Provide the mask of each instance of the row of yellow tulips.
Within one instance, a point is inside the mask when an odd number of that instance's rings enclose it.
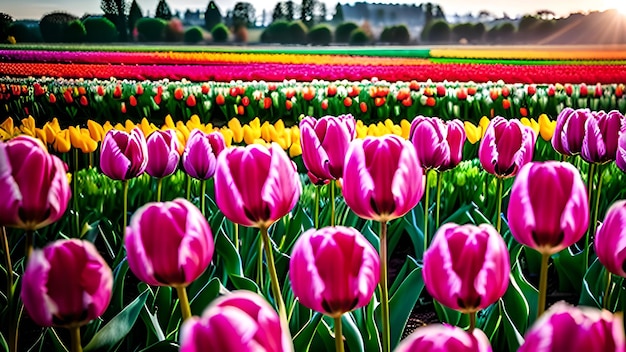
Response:
[[[36,126],[34,118],[30,117],[22,119],[19,128],[10,117],[0,124],[0,140],[8,140],[17,135],[24,134],[38,138],[43,141],[45,145],[50,145],[58,153],[68,153],[72,147],[79,149],[84,153],[90,153],[96,150],[108,130],[113,129],[129,131],[138,126],[146,136],[159,129],[175,129],[183,147],[192,129],[199,129],[207,133],[217,131],[222,132],[227,146],[235,144],[267,144],[276,142],[294,158],[302,153],[300,142],[300,131],[297,125],[287,127],[281,119],[273,124],[266,121],[262,123],[258,117],[243,126],[236,118],[231,119],[225,126],[217,127],[210,123],[206,124],[201,123],[199,117],[195,115],[185,123],[181,121],[174,122],[168,114],[163,125],[159,127],[144,118],[140,123],[136,124],[127,119],[124,125],[120,123],[113,125],[107,121],[103,125],[93,120],[88,120],[86,127],[76,126],[70,126],[66,129],[61,128],[57,117],[47,122],[40,128]],[[356,132],[357,138],[363,138],[367,136],[380,136],[388,134],[395,134],[408,139],[410,130],[410,121],[403,119],[399,124],[395,124],[388,118],[383,122],[366,125],[359,119],[356,124]],[[549,141],[552,137],[556,122],[552,120],[546,115],[542,113],[537,120],[524,117],[520,119],[521,123],[530,127],[545,140]],[[468,121],[464,122],[468,143],[475,144],[482,138],[490,121],[487,117],[483,116],[477,126]]]

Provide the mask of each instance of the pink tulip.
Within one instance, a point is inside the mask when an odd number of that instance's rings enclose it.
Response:
[[[586,161],[592,163],[604,163],[616,159],[620,129],[624,123],[624,117],[618,110],[614,110],[607,113],[601,111],[592,113],[590,117],[586,120],[583,140],[581,152],[581,157]]]
[[[128,263],[131,270],[140,280],[151,285],[186,286],[200,276],[210,264],[214,249],[214,242],[211,230],[206,219],[194,205],[185,199],[179,198],[173,201],[158,203],[148,203],[137,210],[131,219],[130,226],[127,227],[125,241]]]
[[[103,314],[108,306],[112,295],[113,276],[111,270],[92,243],[76,239],[59,240],[49,244],[41,250],[34,250],[30,256],[22,280],[21,297],[25,308],[32,320],[39,325],[48,327],[53,326],[67,327],[83,325]]]
[[[41,142],[37,139],[22,135],[5,142],[0,142],[0,206],[0,225],[20,228],[33,231],[41,228],[59,220],[66,211],[71,195],[69,183],[66,175],[67,165],[54,155],[49,154]]]
[[[616,154],[616,164],[622,171],[626,172],[626,124],[625,122],[621,132],[620,131],[620,135],[618,143],[618,148]]]
[[[216,167],[217,157],[226,147],[223,135],[219,132],[214,132],[207,134],[197,128],[191,131],[182,156],[182,166],[185,172],[194,178],[201,180],[207,180],[214,176]]]
[[[157,178],[163,178],[174,173],[177,167],[180,157],[178,150],[179,146],[179,142],[174,130],[168,129],[170,130],[156,130],[149,135],[146,142],[148,154],[146,170],[145,171],[151,176]]]
[[[346,155],[345,162],[342,191],[346,203],[359,217],[380,221],[388,221],[403,216],[418,203],[424,192],[424,180],[422,168],[418,161],[415,149],[410,142],[395,135],[386,135],[381,137],[367,137],[363,139],[355,139],[351,144]]]
[[[424,351],[435,352],[491,352],[492,348],[486,335],[480,329],[474,329],[471,334],[460,328],[452,325],[433,324],[418,328],[401,342],[393,352],[420,352]]]
[[[580,154],[583,146],[583,139],[585,132],[585,127],[587,119],[591,117],[591,111],[588,109],[579,109],[575,110],[566,106],[557,116],[555,129],[552,139],[552,144],[555,150],[561,154],[570,156]]]
[[[202,317],[190,317],[181,327],[180,352],[218,351],[227,351],[248,352],[257,351],[278,352],[289,351],[293,349],[288,331],[283,331],[279,318],[275,310],[258,294],[248,291],[235,291],[216,299],[204,310]]]
[[[380,270],[378,253],[359,231],[353,228],[339,226],[335,227],[326,227],[319,230],[311,229],[302,234],[295,244],[291,255],[289,275],[294,294],[304,306],[330,316],[337,317],[345,313],[364,306],[369,303],[379,281]]]
[[[436,169],[442,171],[454,168],[462,159],[463,146],[465,142],[466,138],[464,127],[460,120],[453,120],[446,122],[437,117],[425,117],[420,115],[412,121],[409,138],[415,147],[420,164],[426,169]]]
[[[556,303],[544,314],[534,324],[526,333],[524,343],[519,347],[518,352],[551,352],[574,351],[597,352],[625,352],[625,341],[624,328],[621,315],[613,315],[609,311],[588,307],[580,307],[572,306],[562,301]]]
[[[267,227],[291,211],[297,202],[302,190],[299,175],[294,164],[284,150],[275,142],[268,148],[255,144],[244,147],[235,147],[224,151],[218,156],[215,177],[215,192],[216,202],[219,208],[229,220],[244,226],[257,227]]]
[[[498,177],[510,177],[515,176],[521,167],[531,161],[533,157],[536,139],[536,135],[532,129],[523,125],[520,121],[515,119],[508,120],[497,115],[489,124],[479,147],[479,160],[485,171]]]
[[[571,163],[548,161],[530,163],[523,167],[513,184],[508,207],[508,217],[510,231],[518,242],[546,254],[554,254],[575,243],[586,233],[589,223],[589,210],[586,189],[579,172]]]
[[[484,224],[478,226],[447,223],[438,230],[429,248],[425,253],[422,273],[425,285],[429,293],[438,301],[444,305],[456,310],[466,313],[474,312],[487,307],[505,294],[509,283],[510,263],[507,247],[501,236],[492,225]]]
[[[302,156],[304,164],[308,171],[319,179],[326,180],[338,179],[342,177],[345,157],[348,148],[350,143],[355,137],[355,120],[351,114],[336,116],[324,116],[318,120],[309,116],[305,117],[300,123]]]
[[[112,129],[107,132],[102,142],[100,160],[100,168],[103,173],[112,179],[125,181],[141,175],[145,171],[148,160],[148,153],[146,141],[142,131],[138,128],[134,128],[130,134],[123,131]]]
[[[626,277],[626,271],[624,270],[626,266],[626,200],[621,200],[613,204],[607,212],[604,222],[598,229],[594,240],[595,250],[599,261],[606,267],[608,271],[619,276]]]

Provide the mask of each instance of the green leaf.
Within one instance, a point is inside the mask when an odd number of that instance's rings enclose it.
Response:
[[[404,278],[401,284],[391,298],[389,303],[390,309],[391,343],[391,347],[394,348],[400,340],[413,308],[419,298],[424,287],[424,283],[422,277],[422,267],[416,267]],[[416,266],[417,264],[414,259],[409,257],[407,261],[413,261]]]
[[[113,347],[126,336],[133,326],[139,315],[142,308],[145,303],[148,296],[148,291],[144,291],[101,329],[94,337],[84,349],[84,352],[105,350],[109,350]]]
[[[345,337],[347,346],[349,351],[364,351],[364,344],[363,339],[360,333],[358,328],[355,323],[354,319],[351,314],[347,313],[342,315],[341,321],[342,321],[343,336]]]
[[[580,295],[582,291],[582,284],[585,273],[583,270],[584,262],[584,255],[585,251],[579,251],[574,254],[575,247],[569,247],[552,256],[553,262],[559,278],[560,287],[558,288],[562,291],[573,291]]]
[[[309,351],[309,349],[313,339],[313,337],[322,318],[323,314],[316,311],[313,316],[301,330],[294,336],[293,340],[295,351]]]
[[[175,352],[179,351],[180,346],[171,341],[160,341],[145,348],[139,351],[142,352]]]
[[[600,263],[598,259],[596,258],[585,274],[582,286],[582,291],[580,295],[579,304],[598,308],[602,308],[602,298],[604,295],[604,291],[606,287],[606,274],[604,266]]]

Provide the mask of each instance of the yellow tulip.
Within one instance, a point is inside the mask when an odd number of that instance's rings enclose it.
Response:
[[[464,121],[464,126],[467,138],[468,141],[472,144],[474,144],[479,141],[482,137],[482,128],[480,125],[478,126],[473,125],[472,123],[468,121]]]
[[[46,134],[44,130],[39,128],[36,128],[35,130],[35,134],[37,138],[43,142],[43,144],[47,146],[48,144]]]
[[[190,134],[190,130],[187,127],[182,121],[178,121],[176,124],[176,129],[181,132],[184,137],[184,143],[182,144],[186,144],[186,142],[188,139]]]
[[[273,125],[272,125],[267,121],[266,121],[261,125],[260,130],[261,134],[261,138],[267,142],[271,142],[273,139],[272,137],[276,138],[276,132]]]
[[[176,127],[171,116],[171,115],[168,114],[165,118],[164,124],[162,127],[163,130],[164,126],[171,129],[175,129]]]
[[[490,122],[490,120],[485,116],[484,116],[480,119],[479,124],[481,128],[481,138],[485,136],[484,135]]]
[[[546,114],[541,114],[538,119],[539,127],[539,133],[541,136],[545,141],[549,141],[552,139],[556,125],[556,121],[551,121]]]
[[[233,134],[232,130],[226,127],[222,127],[219,131],[223,135],[225,142],[226,147],[230,147],[232,145],[233,139]]]
[[[245,143],[247,144],[251,144],[255,143],[255,140],[261,138],[261,134],[260,125],[257,129],[255,125],[249,124],[251,125],[244,125],[243,128],[243,138]]]
[[[53,147],[57,152],[62,153],[66,153],[70,151],[71,145],[69,131],[68,129],[63,129],[57,133],[53,146]]]
[[[401,131],[401,136],[406,139],[408,139],[410,134],[410,130],[411,124],[408,120],[404,119],[402,119],[400,123]]]
[[[282,119],[279,119],[274,125],[274,130],[275,128],[276,132],[280,134],[281,133],[286,129],[284,123]]]
[[[233,141],[236,143],[240,143],[242,142],[244,138],[244,134],[243,129],[239,120],[235,118],[232,118],[228,123],[228,128],[232,131],[233,135]]]
[[[356,123],[355,127],[356,129],[356,138],[365,138],[368,134],[369,127],[364,125],[362,121],[360,120],[359,119]]]
[[[5,141],[10,139],[17,135],[21,134],[20,133],[19,129],[17,129],[14,125],[13,119],[10,117],[3,121],[0,125],[0,140]]]
[[[525,117],[524,117],[520,119],[520,122],[524,125],[529,127],[534,131],[536,135],[540,133],[540,127],[537,121],[533,119],[529,119]]]
[[[151,123],[144,117],[138,126],[142,131],[146,137],[158,129],[155,125]]]
[[[298,143],[294,143],[290,146],[289,150],[289,154],[291,158],[298,156],[302,154],[302,152],[301,145]]]
[[[204,127],[201,122],[197,114],[195,114],[190,117],[190,118],[186,123],[187,128],[191,131],[196,128],[201,130],[204,131]]]
[[[102,125],[101,125],[97,122],[92,120],[88,120],[87,123],[87,127],[90,134],[90,137],[94,140],[98,142],[100,142],[104,139],[105,131]]]
[[[90,132],[88,129],[82,128],[80,130],[84,143],[84,147],[85,148],[81,149],[83,153],[90,153],[94,152],[97,148],[99,143],[95,140],[91,138]]]
[[[103,129],[105,133],[106,134],[109,130],[113,129],[113,127],[109,121],[106,121],[105,124],[102,125]]]
[[[79,149],[84,153],[90,153],[96,150],[98,143],[92,139],[89,133],[89,130],[78,127],[71,126],[68,128],[69,132],[69,137],[72,147]]]
[[[20,129],[22,133],[30,136],[35,137],[35,127],[36,129],[34,117],[30,116],[27,118],[25,118],[21,120],[22,124],[20,128]]]
[[[114,129],[121,131],[125,131],[125,128],[121,123],[117,123],[114,127]]]
[[[136,126],[131,120],[127,119],[125,122],[125,124],[124,129],[125,129],[127,133],[131,133],[131,132]]]

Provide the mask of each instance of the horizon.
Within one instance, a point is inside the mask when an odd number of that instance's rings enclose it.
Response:
[[[533,14],[541,10],[553,11],[556,17],[566,17],[573,13],[585,13],[615,9],[626,15],[626,0],[602,0],[598,1],[580,0],[556,0],[551,2],[549,7],[545,6],[545,1],[529,1],[517,3],[505,3],[500,0],[485,0],[478,3],[461,0],[439,0],[431,3],[440,5],[446,16],[463,15],[470,13],[474,15],[485,9],[497,17],[508,16],[512,18],[518,18],[525,14]],[[46,0],[24,0],[17,2],[12,2],[1,10],[10,15],[16,20],[40,20],[45,14],[57,11],[67,12],[80,17],[86,14],[101,14],[100,0],[83,1],[79,0],[61,0],[51,3]],[[187,10],[193,11],[198,10],[204,12],[210,1],[184,0],[177,1],[175,6],[171,0],[167,2],[173,12],[179,11],[183,13]],[[361,2],[397,4],[412,4],[427,3],[406,0],[384,1],[349,1],[321,0],[326,4],[328,14],[332,15],[337,3],[345,5]],[[158,0],[136,0],[145,16],[154,16]],[[239,1],[233,0],[214,1],[223,15]],[[279,0],[263,1],[264,6],[253,5],[259,16],[264,9],[271,12]],[[302,1],[293,1],[298,5]]]

